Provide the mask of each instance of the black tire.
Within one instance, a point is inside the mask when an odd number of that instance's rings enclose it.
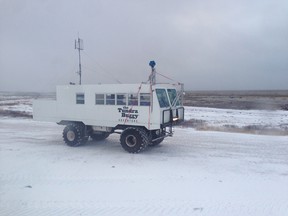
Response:
[[[95,141],[100,141],[106,139],[110,134],[111,133],[103,132],[96,132],[98,133],[94,133],[90,134],[91,139]]]
[[[140,128],[136,128],[130,127],[123,131],[120,137],[120,142],[123,149],[130,153],[138,153],[144,150],[148,146],[149,142],[149,137],[147,133],[144,129]]]
[[[89,139],[85,136],[84,129],[85,126],[80,124],[73,123],[66,126],[63,131],[63,138],[65,142],[68,146],[75,147],[85,144],[88,140]]]
[[[151,131],[151,135],[149,136],[151,136],[151,140],[156,139],[158,140],[152,141],[148,144],[150,145],[148,146],[156,146],[160,144],[164,139],[164,137],[160,138],[158,137],[163,136],[163,134],[157,135],[156,131]],[[157,139],[158,138],[160,139]]]

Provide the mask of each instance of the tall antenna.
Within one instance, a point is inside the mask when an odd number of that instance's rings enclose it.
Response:
[[[77,49],[79,54],[79,71],[77,72],[79,75],[79,85],[81,85],[81,79],[82,75],[81,66],[81,56],[80,51],[84,49],[83,42],[83,40],[79,38],[79,34],[78,36],[78,38],[79,39],[75,40],[75,49]]]

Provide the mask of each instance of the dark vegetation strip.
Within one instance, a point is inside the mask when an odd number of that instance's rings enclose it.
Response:
[[[272,128],[268,126],[260,125],[248,125],[243,127],[239,127],[235,125],[212,126],[207,125],[206,121],[202,120],[195,119],[191,119],[183,122],[182,122],[180,126],[183,127],[193,128],[200,131],[217,131],[221,132],[242,133],[254,134],[265,135],[288,135],[288,123],[280,125],[280,128]]]
[[[27,112],[21,111],[4,110],[2,110],[0,109],[0,116],[11,117],[15,117],[28,118],[32,118],[32,114]]]

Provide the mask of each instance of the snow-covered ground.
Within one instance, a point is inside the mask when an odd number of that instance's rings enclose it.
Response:
[[[255,131],[259,133],[284,134],[288,135],[288,111],[278,110],[246,110],[224,109],[207,108],[199,107],[185,107],[185,120],[188,121],[184,124],[188,126],[189,125],[201,130],[208,130],[231,131],[248,132]]]
[[[252,216],[283,216],[288,214],[288,142],[287,136],[278,136],[258,135],[246,133],[234,133],[206,131],[184,126],[175,128],[175,135],[171,138],[167,138],[161,145],[149,148],[140,154],[129,154],[122,149],[119,140],[119,135],[114,134],[108,137],[105,141],[95,142],[90,141],[84,146],[73,148],[66,146],[62,140],[61,134],[64,127],[52,123],[36,122],[28,118],[14,118],[1,116],[0,124],[0,215],[106,215],[171,215]],[[225,128],[225,125],[235,125],[232,127],[245,127],[251,125],[269,125],[274,128],[285,131],[287,126],[287,111],[258,111],[228,110],[186,107],[186,119],[188,123],[192,119],[199,122],[207,127]]]

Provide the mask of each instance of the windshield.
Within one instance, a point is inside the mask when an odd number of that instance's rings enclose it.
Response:
[[[173,106],[177,105],[178,106],[180,105],[179,98],[177,98],[177,93],[175,89],[167,89],[168,94],[170,101],[171,105]]]
[[[169,107],[170,106],[169,103],[168,97],[165,89],[156,89],[156,93],[159,103],[159,104],[161,108],[165,107]]]

